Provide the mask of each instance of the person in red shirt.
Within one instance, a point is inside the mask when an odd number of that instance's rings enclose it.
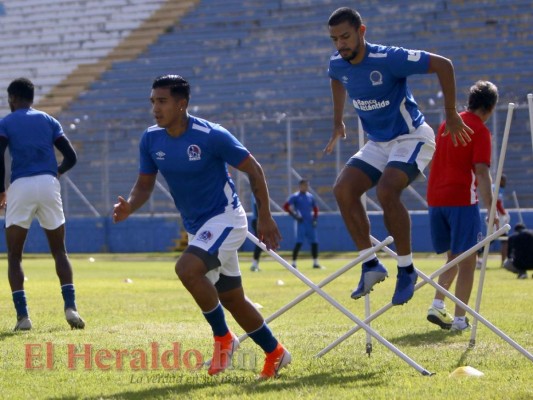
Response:
[[[443,136],[445,122],[440,126],[436,140],[436,150],[433,158],[428,182],[427,197],[429,209],[431,236],[434,249],[439,254],[447,252],[447,262],[451,261],[460,254],[469,249],[482,239],[482,223],[478,201],[478,193],[485,207],[489,207],[492,202],[492,180],[490,175],[491,149],[491,134],[485,123],[494,110],[498,99],[497,87],[489,81],[478,81],[470,89],[467,110],[460,113],[461,118],[475,133],[471,136],[472,140],[468,146],[455,146],[449,136]],[[477,253],[473,254],[439,276],[438,284],[448,290],[457,276],[455,295],[467,305],[472,291]],[[450,329],[454,331],[462,331],[470,327],[464,309],[456,305],[454,317],[447,313],[444,302],[444,295],[437,291],[427,316],[428,321],[437,324],[443,329]]]

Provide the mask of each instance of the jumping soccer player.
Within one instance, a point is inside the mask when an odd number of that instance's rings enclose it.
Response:
[[[412,182],[423,177],[422,172],[431,159],[435,147],[434,132],[426,123],[406,83],[408,75],[427,73],[437,73],[444,97],[447,123],[445,133],[451,135],[454,145],[458,141],[465,146],[470,140],[471,129],[465,125],[456,111],[454,70],[451,62],[446,58],[423,51],[384,46],[368,43],[365,39],[366,27],[357,11],[344,7],[333,12],[328,22],[330,36],[337,50],[330,58],[329,71],[333,101],[333,114],[334,123],[332,136],[325,149],[326,154],[332,152],[338,139],[346,137],[343,113],[347,91],[369,140],[347,163],[337,178],[334,188],[334,193],[346,226],[360,252],[371,247],[369,220],[361,201],[361,196],[374,186],[384,214],[385,225],[394,240],[398,256],[398,272],[396,286],[392,301],[393,306],[403,304],[412,298],[417,275],[413,265],[411,243],[410,217],[400,198],[402,191]],[[369,293],[375,284],[384,280],[389,274],[374,253],[363,262],[361,280],[350,297],[357,299]]]
[[[8,277],[17,314],[17,322],[14,330],[29,330],[33,327],[29,316],[24,286],[24,274],[21,262],[25,242],[33,217],[37,218],[47,237],[51,253],[55,261],[56,272],[60,281],[66,319],[72,329],[84,329],[85,323],[77,311],[72,269],[65,247],[65,223],[58,177],[73,167],[77,160],[75,151],[65,135],[59,122],[48,114],[32,108],[34,96],[34,84],[26,78],[20,78],[11,82],[7,90],[9,106],[12,112],[0,121],[0,207],[6,208],[5,222],[8,257]],[[5,173],[4,164],[4,153],[8,146],[12,157],[10,185],[6,195],[4,184]],[[62,162],[58,167],[54,147],[58,149],[64,157]]]
[[[223,127],[188,114],[187,109],[190,97],[190,84],[179,75],[159,76],[153,83],[151,93],[152,111],[157,124],[147,129],[140,142],[140,173],[127,201],[120,196],[112,214],[114,222],[122,221],[139,208],[148,200],[153,190],[158,170],[167,182],[189,238],[188,246],[176,263],[175,270],[179,278],[201,309],[214,334],[214,351],[208,373],[214,375],[224,371],[231,363],[231,358],[240,342],[227,326],[223,308],[227,309],[252,340],[260,346],[266,354],[265,364],[259,378],[268,379],[277,376],[279,370],[291,362],[291,355],[276,339],[261,315],[245,295],[242,284],[237,252],[247,235],[247,218],[227,169],[228,164],[247,174],[258,208],[258,238],[270,249],[276,249],[282,238],[270,212],[268,190],[262,167],[242,144]]]

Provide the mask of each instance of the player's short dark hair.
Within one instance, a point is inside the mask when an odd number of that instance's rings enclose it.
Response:
[[[335,26],[340,24],[346,22],[355,27],[356,30],[360,28],[363,22],[360,14],[355,10],[348,7],[342,7],[335,10],[331,15],[328,20],[328,26]]]
[[[155,79],[152,85],[152,89],[163,88],[169,88],[171,95],[186,99],[188,102],[190,98],[190,85],[184,78],[179,75],[162,75]]]
[[[307,179],[302,179],[299,181],[299,185],[305,184],[309,182]]]
[[[495,106],[498,100],[498,90],[496,86],[492,82],[479,80],[474,85],[470,87],[468,101],[468,110],[474,111],[477,110],[482,110],[486,112],[490,112]]]
[[[8,95],[16,98],[21,100],[25,100],[33,103],[34,97],[34,84],[29,79],[21,77],[23,78],[18,78],[12,81],[9,85],[7,89]]]
[[[515,232],[520,232],[526,229],[526,228],[525,224],[521,223],[517,223],[514,227]]]

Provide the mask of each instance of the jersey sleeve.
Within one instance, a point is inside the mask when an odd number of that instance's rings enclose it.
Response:
[[[430,56],[428,52],[420,50],[412,50],[399,47],[390,47],[388,50],[389,65],[391,73],[395,76],[400,78],[404,78],[410,75],[417,74],[424,74],[428,72],[429,68],[429,62]]]
[[[247,158],[249,157],[250,153],[230,132],[220,126],[219,128],[210,134],[211,144],[212,151],[230,165],[236,168]]]
[[[472,137],[473,143],[473,156],[472,160],[474,164],[479,163],[486,164],[490,166],[491,162],[491,137],[490,132],[484,125],[482,129],[478,129]]]
[[[62,127],[58,120],[50,116],[48,116],[50,124],[52,129],[53,139],[54,142],[60,137],[64,136],[64,132]]]
[[[149,133],[145,132],[142,137],[139,145],[140,161],[139,169],[139,173],[152,175],[158,173],[158,168],[151,156],[149,148]]]

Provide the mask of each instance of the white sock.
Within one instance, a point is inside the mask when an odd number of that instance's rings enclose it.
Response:
[[[318,264],[318,259],[313,259],[313,263],[314,265],[318,265],[319,263]]]
[[[402,268],[403,267],[407,267],[413,264],[412,253],[404,256],[398,256],[397,259],[398,267]]]
[[[455,316],[453,322],[453,324],[462,326],[466,324],[465,316],[459,317],[460,316]]]
[[[445,305],[444,300],[436,299],[434,299],[432,303],[432,305],[436,308],[440,309],[444,309],[445,307]]]
[[[368,257],[363,260],[362,259],[362,263],[364,263],[372,260],[377,257],[376,253],[374,252],[375,253],[371,253]],[[368,249],[364,249],[360,251],[359,254],[361,254],[361,252],[366,250]]]
[[[252,266],[255,267],[259,266],[258,265],[258,261],[254,259],[252,262]]]

